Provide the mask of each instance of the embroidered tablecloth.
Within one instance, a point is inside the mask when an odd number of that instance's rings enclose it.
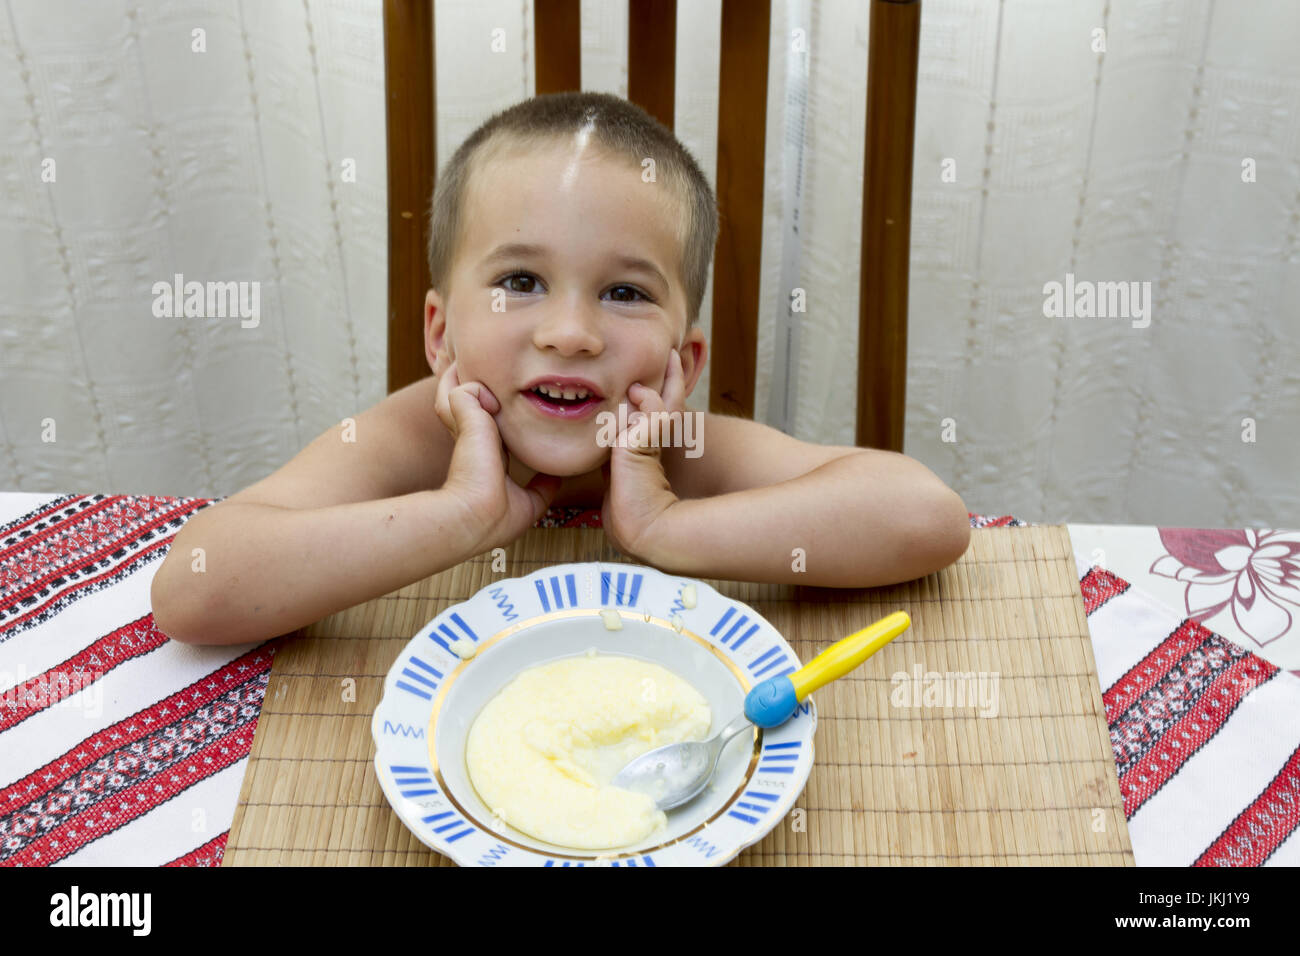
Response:
[[[196,512],[220,499],[143,496],[0,494],[0,866],[92,865],[217,866],[221,862],[278,640],[252,645],[197,647],[172,642],[153,625],[149,596],[151,580],[177,530]],[[1300,852],[1300,678],[1176,613],[1076,549],[1076,558],[1136,863],[1140,865],[1298,865]],[[551,510],[537,526],[600,527],[599,511]],[[1011,516],[970,515],[975,529],[1024,524]],[[1300,564],[1269,552],[1288,574],[1300,576]]]

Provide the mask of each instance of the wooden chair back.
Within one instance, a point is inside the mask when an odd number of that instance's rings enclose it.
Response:
[[[860,278],[856,445],[902,451],[905,401],[912,162],[921,0],[871,0]],[[753,418],[758,321],[771,0],[722,0],[716,191],[722,220],[714,260],[709,411]],[[388,388],[390,393],[430,373],[423,356],[421,314],[429,280],[426,257],[429,202],[436,172],[434,21],[432,0],[385,0],[383,5],[387,122],[389,219]],[[629,0],[629,98],[672,130],[674,123],[676,0]],[[535,90],[538,95],[580,88],[580,0],[535,0]]]

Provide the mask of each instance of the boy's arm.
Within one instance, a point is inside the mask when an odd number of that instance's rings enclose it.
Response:
[[[400,496],[303,510],[228,500],[194,516],[177,535],[166,560],[153,579],[151,594],[155,625],[174,640],[186,643],[226,645],[262,641],[296,630],[343,609],[390,592],[466,560],[477,553],[475,536],[459,503],[438,489]],[[202,549],[201,564],[192,552]]]
[[[269,639],[452,566],[476,554],[477,528],[458,502],[441,491],[454,442],[433,411],[433,379],[427,379],[399,391],[356,417],[355,425],[328,428],[279,471],[193,516],[176,536],[150,587],[156,626],[174,639],[191,643],[234,644]]]
[[[888,451],[804,443],[762,423],[709,414],[693,484],[699,496],[685,497],[666,511],[640,559],[670,572],[702,577],[832,587],[876,587],[919,578],[951,564],[967,550],[970,534],[969,517],[962,499],[924,465],[904,455]]]

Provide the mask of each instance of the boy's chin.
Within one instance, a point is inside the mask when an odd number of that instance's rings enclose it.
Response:
[[[580,476],[601,468],[610,458],[610,450],[606,448],[582,449],[570,452],[554,447],[544,448],[510,447],[516,459],[533,471],[564,478]]]

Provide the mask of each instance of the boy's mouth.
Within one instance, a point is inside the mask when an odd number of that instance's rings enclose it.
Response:
[[[601,404],[602,399],[596,390],[583,386],[559,382],[555,383],[542,383],[523,390],[522,394],[538,409],[549,416],[564,419],[572,419],[584,417],[590,411]]]

